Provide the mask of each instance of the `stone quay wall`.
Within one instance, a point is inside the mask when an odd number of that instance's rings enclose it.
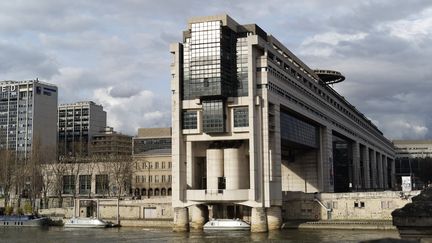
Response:
[[[282,215],[283,221],[296,220],[392,220],[391,212],[396,209],[401,207],[410,202],[412,197],[419,194],[420,191],[403,192],[399,191],[380,191],[378,192],[361,192],[339,193],[314,193],[292,192],[283,192],[283,198]]]

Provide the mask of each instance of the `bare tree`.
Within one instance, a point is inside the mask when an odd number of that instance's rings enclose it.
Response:
[[[4,205],[6,206],[9,204],[11,193],[13,189],[15,170],[16,164],[16,160],[15,151],[7,150],[3,149],[5,150],[0,150],[0,184],[3,188],[4,194]]]
[[[128,194],[130,187],[132,175],[132,160],[130,156],[119,155],[121,156],[111,156],[111,161],[107,166],[107,170],[109,174],[112,179],[112,190],[115,196],[119,198],[123,195]]]

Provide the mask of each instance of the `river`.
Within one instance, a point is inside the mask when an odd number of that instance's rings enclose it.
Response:
[[[66,229],[61,227],[31,228],[18,228],[6,227],[0,229],[0,242],[45,243],[63,243],[70,242],[85,243],[89,242],[96,243],[121,242],[174,242],[178,243],[187,242],[207,242],[211,243],[220,242],[228,242],[232,243],[245,242],[351,242],[357,242],[365,240],[384,238],[399,238],[398,232],[393,230],[283,230],[274,232],[266,233],[234,232],[199,232],[175,233],[168,229],[149,229],[136,227],[131,227],[100,229]]]

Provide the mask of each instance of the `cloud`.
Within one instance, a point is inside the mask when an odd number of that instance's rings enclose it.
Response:
[[[109,87],[105,89],[98,89],[94,91],[94,101],[103,105],[108,115],[109,125],[121,131],[132,135],[136,134],[137,128],[144,127],[170,127],[171,122],[170,120],[171,114],[170,105],[170,101],[157,96],[152,91],[144,90],[134,95],[127,97],[122,97],[112,96],[114,87]]]

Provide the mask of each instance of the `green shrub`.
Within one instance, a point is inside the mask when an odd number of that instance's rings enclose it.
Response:
[[[17,213],[19,215],[23,215],[24,214],[23,211],[24,213],[23,209],[24,208],[18,208]]]
[[[5,209],[5,214],[8,215],[12,215],[14,208],[11,206],[6,206]]]
[[[30,203],[26,203],[24,206],[24,213],[27,214],[31,214],[33,211],[32,207]]]

